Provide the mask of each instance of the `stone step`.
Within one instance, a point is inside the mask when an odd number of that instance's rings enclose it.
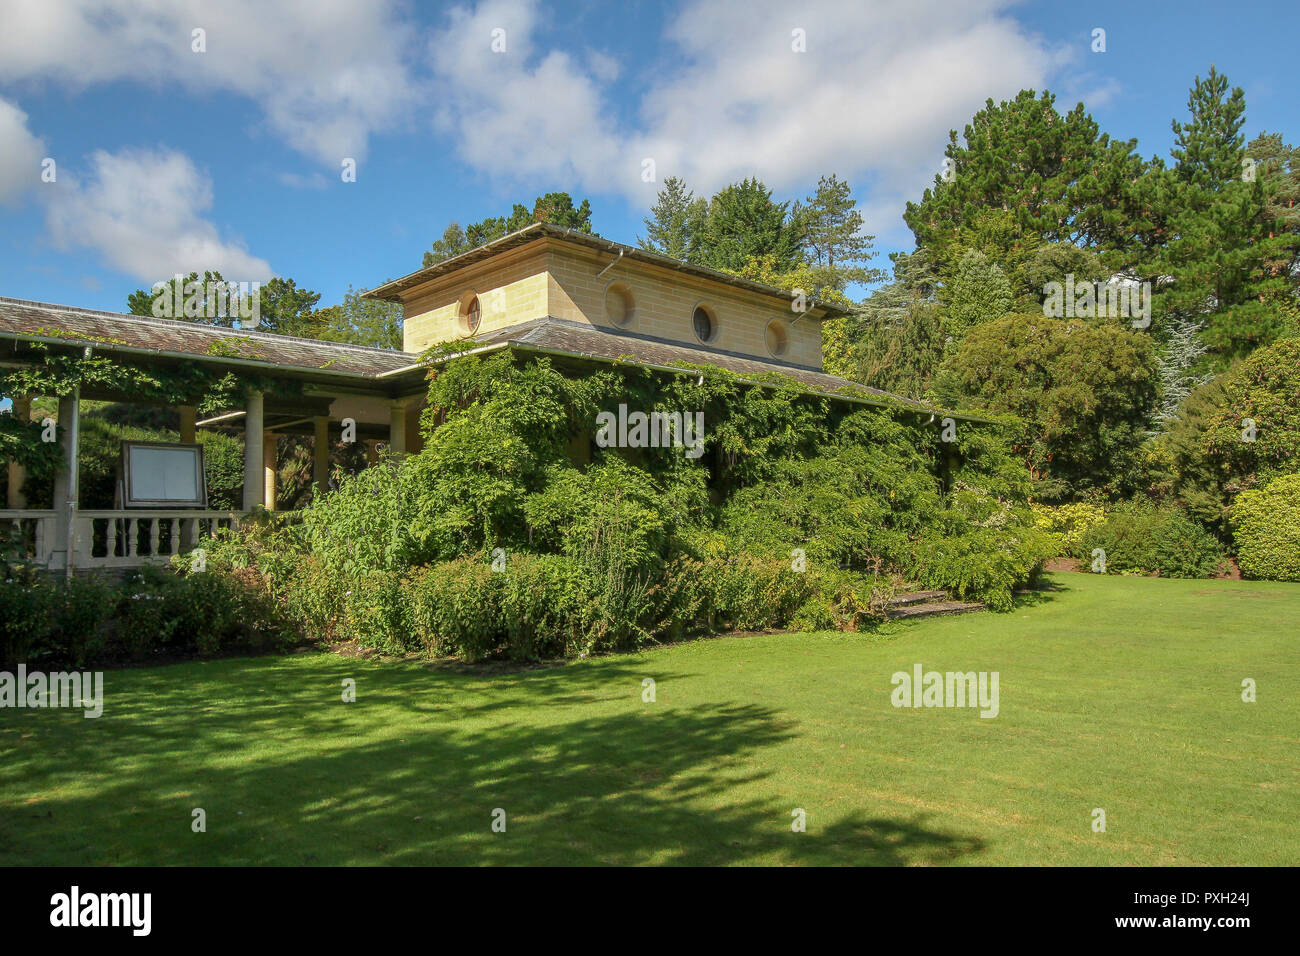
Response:
[[[894,595],[887,603],[891,607],[899,607],[948,598],[948,592],[941,590],[906,592]]]
[[[978,602],[966,602],[950,600],[932,601],[921,603],[914,603],[891,608],[886,614],[891,620],[910,619],[929,616],[937,616],[961,614],[984,610],[986,605]]]

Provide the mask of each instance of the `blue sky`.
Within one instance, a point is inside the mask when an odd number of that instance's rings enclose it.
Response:
[[[236,281],[287,275],[336,303],[349,286],[367,287],[418,268],[422,253],[450,221],[471,222],[556,189],[592,200],[595,230],[610,239],[634,243],[660,180],[676,173],[701,194],[755,174],[785,199],[805,197],[823,172],[851,182],[881,254],[912,246],[900,214],[938,170],[949,128],[960,128],[988,97],[1005,99],[1024,87],[1052,89],[1064,108],[1082,99],[1107,133],[1138,140],[1141,154],[1168,156],[1171,118],[1184,118],[1188,86],[1213,63],[1247,91],[1247,136],[1266,128],[1300,140],[1292,54],[1300,7],[1291,2],[1006,3],[999,0],[796,3],[761,0],[644,4],[504,0],[456,5],[238,0],[224,3],[68,0],[0,2],[0,294],[122,311],[129,292],[182,270],[214,266]],[[1093,28],[1106,30],[1106,52],[1091,51]],[[345,158],[357,160],[356,182],[341,181]],[[40,179],[44,159],[55,161],[55,182]],[[646,158],[655,160],[655,183],[641,181]],[[792,50],[794,30],[805,31],[806,53]],[[193,29],[204,29],[204,52],[194,52]]]

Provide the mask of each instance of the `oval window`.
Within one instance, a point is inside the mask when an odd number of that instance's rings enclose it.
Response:
[[[712,340],[716,333],[716,322],[712,314],[706,307],[701,305],[696,307],[693,316],[693,325],[696,336],[702,342],[706,343]]]
[[[466,335],[475,335],[479,328],[481,319],[480,303],[477,295],[472,295],[462,303],[461,314],[463,330]]]
[[[625,283],[615,282],[610,284],[606,291],[605,300],[606,315],[611,324],[621,328],[625,328],[631,325],[635,314],[634,302],[630,288]]]
[[[767,324],[765,336],[767,348],[771,355],[778,357],[784,355],[788,347],[788,337],[783,324],[780,320],[773,320]]]

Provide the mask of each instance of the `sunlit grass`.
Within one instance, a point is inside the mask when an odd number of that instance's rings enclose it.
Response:
[[[320,654],[194,663],[106,673],[104,716],[94,721],[69,710],[0,710],[0,864],[463,864],[467,863],[916,864],[1298,864],[1300,856],[1300,586],[1237,582],[1176,581],[1060,574],[1056,591],[1035,596],[1013,612],[920,621],[879,636],[827,634],[720,638],[558,666],[511,672],[438,668],[416,662],[378,664]],[[927,670],[1000,672],[1000,714],[983,720],[975,709],[895,709],[890,675],[918,663]],[[357,703],[340,701],[345,677],[357,680]],[[206,810],[207,833],[191,832],[192,809]],[[1257,681],[1258,702],[1241,701],[1242,679]],[[795,808],[807,812],[807,833],[790,831]],[[1093,808],[1106,810],[1106,833],[1092,832]],[[506,810],[506,833],[490,829],[495,808]],[[645,677],[656,680],[656,702],[641,701]]]

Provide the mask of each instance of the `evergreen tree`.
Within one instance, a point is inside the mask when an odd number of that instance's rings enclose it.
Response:
[[[1216,192],[1242,176],[1244,138],[1241,131],[1245,118],[1245,92],[1239,87],[1228,92],[1228,79],[1212,66],[1205,80],[1197,77],[1188,97],[1188,110],[1192,119],[1184,124],[1175,119],[1171,123],[1176,145],[1170,151],[1176,162],[1175,169],[1179,181]]]
[[[1265,188],[1267,177],[1251,174],[1244,147],[1244,93],[1239,87],[1229,91],[1227,78],[1212,68],[1207,79],[1197,78],[1189,96],[1190,122],[1172,124],[1178,141],[1173,153],[1177,166],[1158,175],[1163,181],[1158,192],[1165,206],[1170,241],[1155,253],[1152,272],[1166,279],[1158,284],[1154,311],[1169,319],[1157,330],[1163,339],[1176,323],[1204,324],[1203,335],[1219,368],[1286,332],[1290,319],[1277,303],[1290,287],[1290,277],[1279,273],[1276,264],[1294,260],[1296,234],[1277,231],[1272,221]]]
[[[965,128],[961,146],[956,130],[951,131],[945,166],[919,203],[909,203],[904,216],[920,247],[926,248],[941,274],[950,271],[967,248],[979,249],[1008,271],[1015,286],[1022,285],[1016,270],[1043,243],[1065,241],[1112,250],[1117,257],[1137,244],[1146,225],[1132,188],[1149,166],[1133,152],[1136,141],[1112,141],[1079,104],[1064,117],[1055,110],[1053,94],[1023,90],[1014,99],[997,105],[990,99]]]
[[[365,298],[366,289],[356,290],[349,286],[342,303],[318,311],[315,315],[319,339],[379,348],[402,349],[403,306],[399,303]]]
[[[1278,236],[1289,237],[1289,248],[1281,249],[1278,256],[1264,262],[1270,274],[1290,277],[1295,290],[1300,284],[1300,150],[1285,143],[1280,134],[1263,132],[1246,146],[1246,156],[1253,164],[1264,193],[1265,213],[1270,239]]]
[[[1199,319],[1175,314],[1168,319],[1166,340],[1157,359],[1161,386],[1158,410],[1154,417],[1155,424],[1162,430],[1177,418],[1182,404],[1193,391],[1213,376],[1200,370],[1207,347],[1201,336],[1203,325]]]
[[[677,177],[667,177],[651,211],[651,217],[643,220],[647,236],[638,239],[638,245],[645,250],[659,253],[681,261],[697,262],[699,251],[699,231],[706,203],[696,199],[683,180]]]
[[[943,288],[940,295],[945,304],[943,330],[949,352],[958,346],[968,330],[978,324],[1002,317],[1010,311],[1013,301],[1011,285],[1001,267],[980,251],[968,250],[960,259],[951,279]]]
[[[313,314],[321,297],[320,293],[297,287],[295,280],[276,276],[260,286],[260,318],[259,331],[303,337],[315,337],[319,330],[314,320]]]
[[[835,336],[824,337],[825,369],[831,373],[903,396],[924,399],[945,352],[941,307],[936,297],[939,281],[923,249],[911,254],[892,253],[894,279],[867,298],[844,324],[842,340]]]
[[[592,209],[587,198],[577,207],[568,192],[552,192],[536,198],[532,208],[516,203],[509,216],[488,217],[463,229],[455,222],[450,223],[442,235],[423,256],[422,265],[426,267],[470,250],[538,222],[542,222],[593,235],[591,224]]]
[[[789,203],[775,203],[770,192],[758,179],[751,178],[723,188],[711,200],[705,220],[701,254],[701,264],[720,270],[735,272],[741,271],[749,260],[770,256],[777,271],[788,271],[798,263],[801,247],[801,238],[798,229],[789,216]]]
[[[886,277],[881,270],[870,268],[865,264],[874,256],[871,245],[874,237],[863,232],[864,221],[851,194],[850,185],[833,175],[820,177],[816,192],[807,199],[807,205],[795,204],[790,217],[802,231],[804,255],[816,278],[813,291],[818,293],[826,287],[840,292],[849,284],[875,282]]]

